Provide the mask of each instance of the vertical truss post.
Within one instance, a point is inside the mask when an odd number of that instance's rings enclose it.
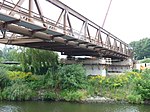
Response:
[[[108,48],[110,49],[111,48],[111,44],[109,34],[108,34],[106,38],[106,42],[105,42]]]
[[[125,44],[124,47],[124,53],[127,54],[127,48]]]
[[[65,9],[64,18],[64,29],[63,27],[64,31],[65,36],[67,32],[66,33],[67,29],[67,11]]]
[[[97,30],[95,38],[98,44],[100,43],[103,47],[103,43],[101,35],[101,29],[100,28],[98,29]]]
[[[85,40],[89,40],[91,43],[90,33],[88,27],[88,21],[85,21],[84,24],[85,24],[84,27],[84,36]],[[87,36],[88,36],[88,37],[87,38]]]
[[[85,21],[84,24],[85,24],[84,29],[84,37],[86,41],[87,37],[87,35],[86,37],[87,33],[87,21]]]
[[[33,14],[32,16],[33,8],[33,0],[29,0],[29,21],[32,22],[33,22],[32,18]]]
[[[120,51],[122,54],[123,52],[122,43],[120,42],[119,52]]]
[[[117,51],[118,49],[117,43],[116,39],[114,39],[113,48],[113,50]]]
[[[88,26],[88,21],[87,23],[87,30],[88,38],[90,42],[92,41],[90,33]]]
[[[67,12],[67,19],[69,26],[69,30],[71,33],[73,37],[74,33],[73,35],[73,29],[71,24],[68,11]]]

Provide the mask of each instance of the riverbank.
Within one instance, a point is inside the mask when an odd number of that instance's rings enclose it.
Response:
[[[94,97],[87,98],[81,101],[81,103],[101,103],[114,104],[128,104],[130,103],[124,100],[120,101],[113,99],[104,97],[96,96]],[[150,105],[150,100],[146,100],[145,102],[144,100],[142,104],[146,105]]]
[[[50,71],[49,71],[44,75],[35,75],[30,72],[26,73],[27,72],[15,71],[10,71],[6,72],[2,68],[0,73],[4,73],[0,76],[0,100],[15,101],[39,100],[48,101],[46,100],[63,101],[79,102],[96,103],[101,102],[107,103],[120,102],[120,103],[124,102],[142,104],[149,104],[150,94],[150,70],[146,70],[140,73],[141,72],[127,72],[121,75],[114,76],[108,77],[104,77],[100,75],[94,76],[88,76],[88,77],[84,74],[84,70],[81,65],[64,65],[66,66],[59,67],[57,71],[56,72]]]
[[[85,99],[80,102],[85,103],[124,103],[124,104],[128,102],[122,101],[117,101],[113,99],[104,97],[96,96],[94,97],[90,97]]]

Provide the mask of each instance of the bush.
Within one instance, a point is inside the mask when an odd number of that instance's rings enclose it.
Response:
[[[22,71],[22,67],[19,65],[14,65],[4,64],[0,64],[0,68],[1,67],[7,70],[8,71]]]
[[[0,66],[0,89],[4,88],[4,87],[9,85],[10,83],[10,81],[8,77],[7,76],[7,70],[5,68],[1,68]]]
[[[136,69],[131,70],[134,72],[140,73],[140,70]]]
[[[4,100],[20,100],[18,101],[26,100],[30,100],[34,94],[34,92],[25,84],[16,84],[18,83],[14,84],[11,86],[7,87],[6,86],[2,92],[2,96]]]
[[[27,83],[29,87],[33,90],[37,90],[41,89],[46,88],[47,85],[45,84],[46,82],[44,80],[45,76],[43,75],[39,76],[41,75],[32,75],[31,79],[30,77],[31,81]]]
[[[44,99],[49,100],[54,100],[58,99],[58,97],[57,93],[56,93],[53,91],[48,91],[44,93]]]
[[[57,76],[57,72],[55,71],[54,73],[52,69],[49,69],[44,77],[44,82],[46,87],[50,88],[54,88],[57,84],[59,81]]]
[[[88,93],[84,90],[70,91],[65,91],[67,90],[63,91],[60,93],[62,99],[68,101],[80,101],[86,98],[87,94]]]
[[[136,82],[136,86],[137,85],[135,89],[136,90],[138,94],[142,96],[143,100],[149,100],[150,98],[150,69],[147,69],[143,71],[142,74],[142,78]]]
[[[84,68],[80,65],[67,65],[63,66],[59,68],[58,78],[60,89],[69,89],[67,90],[72,89],[70,90],[75,89],[75,90],[85,88],[87,79],[87,77],[86,77]]]
[[[2,97],[2,91],[0,89],[0,100],[4,99]]]
[[[150,98],[150,80],[145,81],[147,80],[139,80],[137,83],[137,87],[135,88],[138,93],[138,94],[142,96],[143,100],[149,100]]]
[[[31,78],[32,73],[30,72],[27,73],[19,71],[12,71],[14,72],[9,71],[8,74],[8,78],[9,76],[10,80],[19,80],[17,79],[22,80],[30,80]]]
[[[131,103],[142,103],[143,101],[142,96],[140,95],[134,94],[132,95],[133,94],[127,96],[127,101]]]

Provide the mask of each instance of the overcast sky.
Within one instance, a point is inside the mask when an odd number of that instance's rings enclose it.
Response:
[[[104,28],[119,38],[128,43],[132,41],[138,40],[142,38],[149,37],[150,37],[150,0],[112,0],[112,3],[108,14],[107,19],[105,23]],[[101,26],[103,26],[102,25],[110,0],[59,0],[61,1],[78,12],[91,20]]]

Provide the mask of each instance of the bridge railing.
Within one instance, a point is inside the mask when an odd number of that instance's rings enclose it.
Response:
[[[107,49],[111,51],[118,52],[116,53],[122,54],[126,56],[130,56],[130,52],[131,52],[129,47],[128,44],[127,44],[112,34],[99,26],[85,17],[80,14],[72,9],[61,2],[57,0],[45,0],[47,1],[59,8],[63,10],[62,11],[58,19],[56,20],[51,20],[51,19],[46,17],[41,13],[40,8],[39,8],[38,12],[40,13],[36,13],[32,10],[31,6],[29,9],[22,8],[21,5],[17,4],[11,3],[13,2],[5,0],[1,1],[0,2],[0,12],[7,14],[16,18],[16,19],[20,19],[40,26],[44,28],[52,30],[63,34],[67,36],[68,36],[67,39],[70,38],[77,39],[80,43],[79,39],[80,40],[88,43],[83,43],[86,44],[89,46],[96,46],[95,49],[100,49],[101,51],[101,48]],[[81,29],[74,29],[70,20],[70,17],[72,16],[78,19],[82,22],[82,26]],[[89,27],[92,27],[95,31],[93,36],[91,32],[93,31],[90,31]],[[39,3],[37,1],[36,6],[37,7],[38,7]],[[63,18],[63,22],[60,21],[60,18]],[[22,0],[21,0],[19,1],[24,1]],[[38,0],[34,0],[36,1]]]

